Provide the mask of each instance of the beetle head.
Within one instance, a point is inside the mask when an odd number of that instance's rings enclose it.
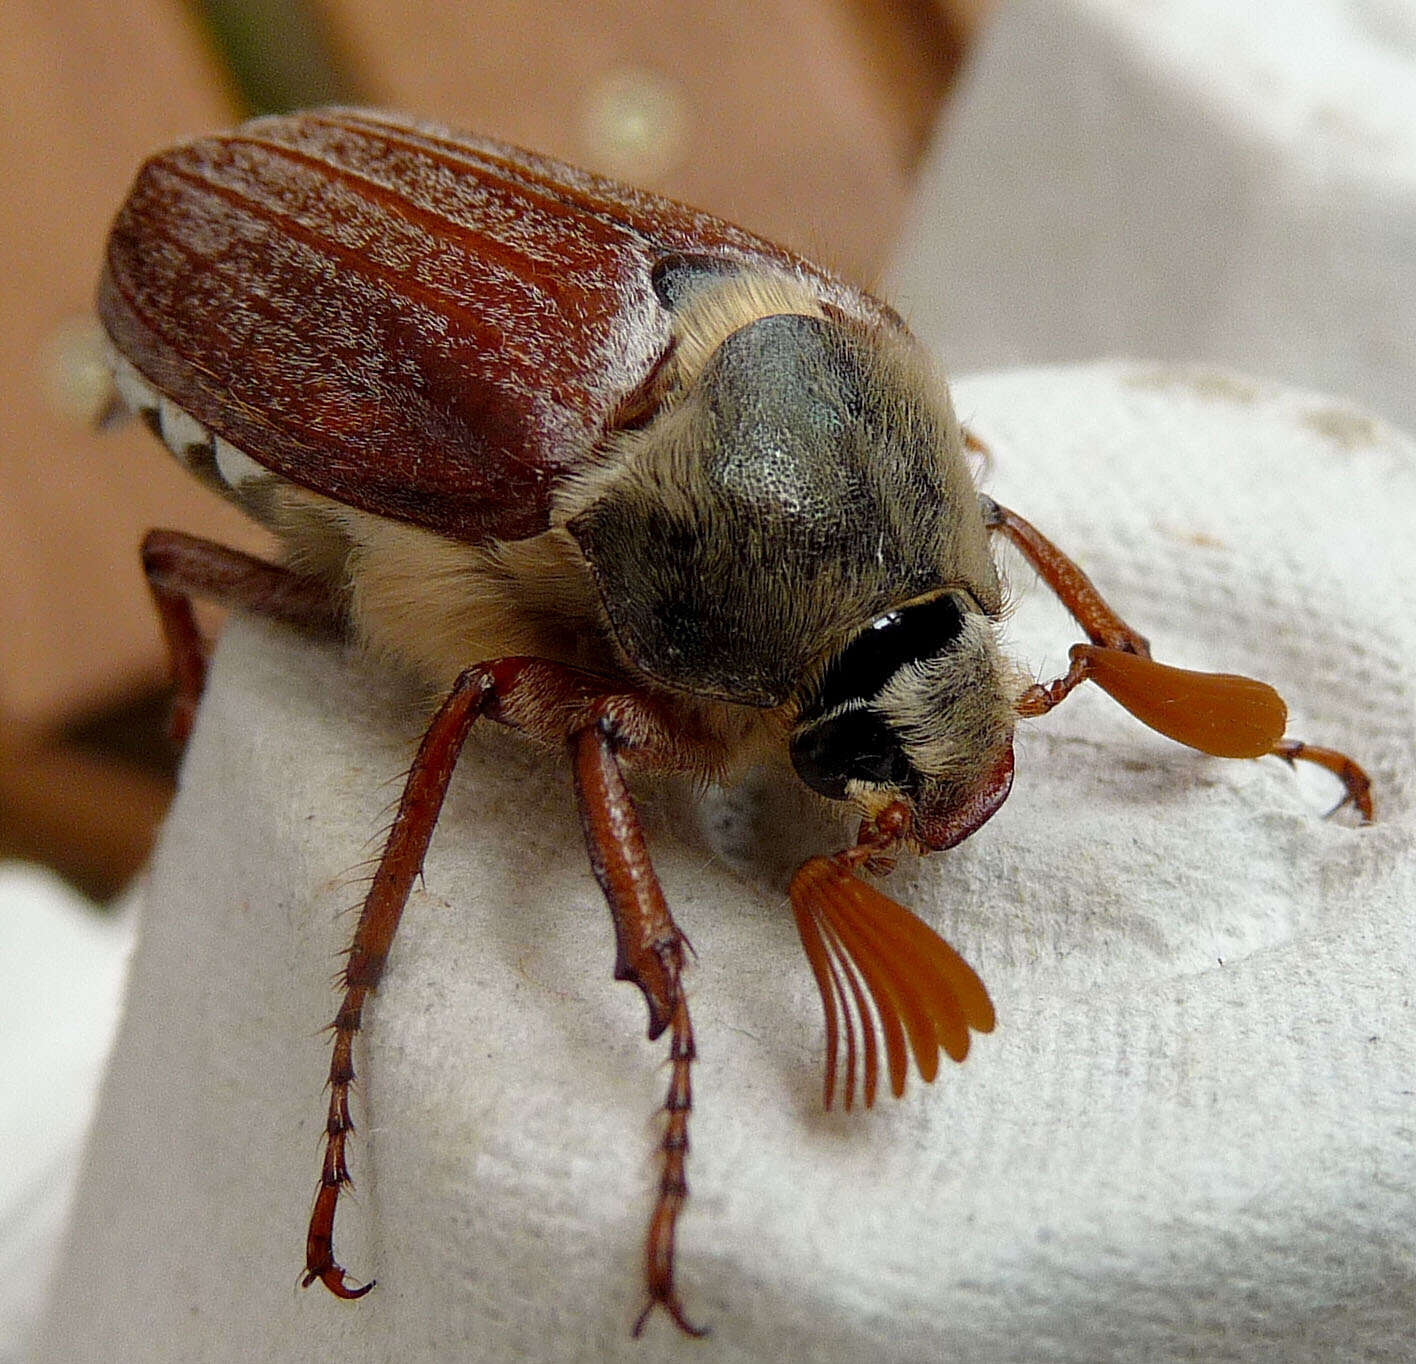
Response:
[[[904,839],[926,852],[949,847],[971,834],[999,808],[1011,788],[1015,692],[1014,671],[998,650],[992,622],[965,590],[946,590],[887,612],[858,633],[830,663],[800,712],[789,747],[793,766],[807,786],[830,799],[856,801],[868,819],[902,803],[911,813]]]
[[[889,807],[908,808],[909,818],[894,838],[924,850],[947,847],[973,831],[1001,804],[1011,780],[1011,738],[1020,683],[995,643],[1002,594],[953,406],[918,347],[902,329],[831,314],[776,279],[709,274],[709,278],[666,276],[655,284],[673,315],[677,352],[661,411],[610,445],[605,462],[568,487],[562,511],[598,587],[609,630],[633,669],[669,690],[796,714],[790,756],[805,784],[826,797],[856,802],[871,821]]]

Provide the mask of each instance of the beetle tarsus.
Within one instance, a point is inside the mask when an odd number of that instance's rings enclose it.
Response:
[[[689,1145],[687,1124],[692,1105],[691,1064],[695,1057],[695,1043],[686,1000],[680,988],[672,1013],[671,1078],[663,1109],[664,1127],[660,1145],[662,1164],[659,1188],[645,1243],[645,1272],[649,1298],[634,1324],[633,1334],[638,1337],[654,1308],[661,1305],[678,1327],[688,1335],[701,1338],[709,1332],[689,1321],[680,1302],[674,1280],[676,1224],[687,1198],[686,1161]]]
[[[656,1307],[662,1307],[678,1327],[687,1335],[694,1338],[705,1338],[711,1334],[711,1328],[697,1326],[687,1317],[674,1292],[670,1289],[666,1296],[652,1295],[638,1316],[632,1329],[632,1334],[636,1339],[641,1335],[649,1317]]]
[[[376,1285],[377,1280],[370,1280],[361,1285],[351,1287],[349,1278],[341,1266],[333,1261],[319,1269],[308,1269],[301,1279],[301,1288],[307,1288],[319,1280],[337,1298],[347,1301],[357,1300],[371,1291]]]
[[[375,1280],[353,1287],[344,1269],[333,1257],[333,1225],[340,1190],[351,1182],[343,1156],[344,1137],[354,1129],[348,1118],[346,1084],[339,1106],[343,1114],[343,1124],[337,1133],[332,1131],[328,1133],[321,1184],[312,1212],[307,1235],[306,1269],[300,1284],[306,1289],[318,1280],[335,1296],[344,1300],[354,1300],[367,1294],[374,1286]]]
[[[1279,741],[1271,751],[1273,756],[1281,758],[1291,766],[1299,760],[1313,763],[1336,776],[1345,789],[1343,797],[1324,817],[1331,818],[1349,806],[1356,810],[1362,823],[1371,823],[1375,817],[1370,778],[1363,768],[1347,755],[1337,750],[1308,744],[1301,740],[1286,738]]]

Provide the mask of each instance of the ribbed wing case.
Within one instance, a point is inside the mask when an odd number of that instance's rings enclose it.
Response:
[[[593,458],[598,442],[634,405],[671,342],[670,317],[650,281],[656,262],[687,252],[789,271],[834,306],[857,317],[878,318],[889,310],[796,257],[707,214],[497,143],[362,111],[331,110],[263,120],[159,154],[144,166],[112,229],[99,296],[99,313],[116,346],[155,386],[209,429],[276,473],[342,503],[421,526],[462,541],[523,538],[545,529],[556,480]]]

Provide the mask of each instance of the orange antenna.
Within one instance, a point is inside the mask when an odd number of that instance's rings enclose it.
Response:
[[[1256,758],[1272,753],[1283,737],[1287,716],[1286,704],[1272,686],[1240,675],[1199,672],[1166,665],[1133,653],[1090,645],[1076,645],[1070,650],[1071,666],[1067,674],[1056,682],[1028,689],[1018,703],[1019,714],[1033,716],[1050,710],[1084,679],[1095,682],[1144,724],[1178,742],[1214,756],[1229,758]]]
[[[961,1062],[970,1050],[970,1031],[991,1032],[996,1016],[984,985],[963,958],[918,917],[852,874],[853,849],[834,857],[811,857],[794,875],[789,893],[798,929],[822,999],[826,1020],[827,1048],[824,1102],[829,1109],[835,1094],[841,1022],[844,1026],[847,1055],[843,1107],[852,1107],[857,1071],[856,1028],[860,1030],[864,1055],[862,1094],[866,1108],[874,1103],[878,1072],[876,1024],[882,1034],[892,1094],[902,1096],[911,1052],[922,1080],[932,1082],[938,1071],[939,1051]]]

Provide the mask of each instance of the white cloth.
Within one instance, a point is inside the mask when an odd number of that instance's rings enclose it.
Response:
[[[1210,0],[1012,0],[997,8],[922,173],[887,295],[955,371],[1123,355],[1217,364],[1282,382],[1347,395],[1411,430],[1416,424],[1416,8],[1412,0],[1288,0],[1283,6]]]
[[[715,1331],[707,1345],[681,1339],[661,1316],[633,1343],[665,1045],[646,1043],[640,994],[612,980],[609,916],[590,876],[562,763],[489,726],[472,736],[360,1044],[354,1179],[336,1234],[343,1263],[379,1286],[353,1305],[296,1286],[319,1158],[333,973],[420,719],[400,684],[277,628],[235,620],[225,636],[152,875],[130,997],[37,1360],[427,1361],[451,1359],[978,1360],[1409,1359],[1416,1304],[1416,951],[1416,564],[1416,445],[1330,401],[1193,372],[1106,365],[975,377],[956,389],[962,415],[995,450],[986,484],[1070,549],[1165,661],[1264,676],[1288,697],[1295,735],[1348,749],[1372,770],[1380,823],[1364,830],[1320,818],[1335,786],[1320,773],[1205,758],[1147,733],[1100,693],[1079,695],[1020,736],[1015,793],[985,829],[955,851],[903,867],[886,886],[960,948],[992,989],[1000,1024],[961,1066],[868,1112],[821,1114],[821,1010],[786,907],[785,876],[798,858],[843,844],[849,824],[824,822],[784,783],[693,801],[671,786],[641,791],[656,867],[697,955],[688,979],[700,1050],[679,1275],[688,1310]],[[1076,635],[1011,559],[1018,610],[1009,634],[1026,665],[1052,675]]]
[[[132,912],[118,908],[103,914],[49,871],[18,863],[0,864],[0,1114],[0,1364],[19,1364],[25,1349],[71,1198],[83,1138],[96,1102],[100,1075],[116,1026],[133,924]]]

